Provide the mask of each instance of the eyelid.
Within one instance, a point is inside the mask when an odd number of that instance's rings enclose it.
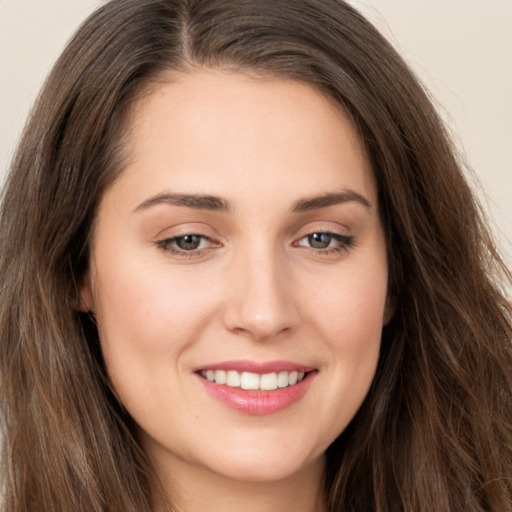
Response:
[[[293,239],[292,246],[301,249],[314,256],[325,257],[338,257],[347,252],[355,245],[355,236],[350,233],[350,229],[345,225],[335,222],[323,222],[312,222],[302,226],[297,232]],[[314,247],[307,239],[316,234],[328,235],[331,239],[327,247]],[[331,243],[334,241],[334,245]]]
[[[167,236],[161,236],[154,242],[157,247],[165,253],[181,258],[198,258],[205,255],[212,250],[216,248],[222,247],[222,243],[219,242],[211,236],[204,233],[204,230],[190,228],[186,229],[182,229],[175,233],[170,234]],[[188,236],[194,236],[200,238],[201,240],[199,248],[184,249],[180,248],[176,242]],[[207,247],[200,247],[206,243]]]
[[[194,237],[199,239],[199,245],[202,245],[203,242],[211,242],[211,238],[207,236],[196,233],[188,233],[183,235],[178,235],[163,239],[158,242],[159,244],[163,244],[176,243],[189,237]],[[183,251],[188,252],[194,250],[201,250],[199,249],[192,249],[188,250],[186,249],[182,249]]]
[[[298,238],[299,241],[305,239],[314,235],[326,235],[336,240],[343,242],[348,242],[354,238],[354,237],[350,235],[346,235],[339,233],[331,231],[321,230],[316,230],[305,234]]]
[[[347,246],[352,245],[354,240],[354,236],[349,235],[345,235],[338,233],[330,231],[321,230],[317,230],[306,234],[297,239],[297,245],[301,241],[310,237],[314,235],[319,234],[326,235],[337,241],[341,244]],[[322,250],[320,249],[314,249],[317,250]]]
[[[207,225],[199,227],[195,225],[186,224],[170,229],[162,230],[160,236],[153,242],[159,249],[166,253],[182,258],[200,258],[215,249],[223,247],[223,243],[218,240],[219,237],[210,235],[211,230]],[[301,228],[293,238],[291,246],[304,249],[312,253],[324,256],[348,251],[354,244],[355,236],[343,233],[349,229],[337,223],[320,224],[312,223]],[[195,236],[201,240],[197,247],[183,248],[177,242],[188,236]],[[331,239],[326,247],[319,247],[310,239],[308,244],[307,238],[316,234],[325,235]]]
[[[317,233],[322,233],[345,237],[351,236],[352,229],[347,225],[337,221],[330,221],[314,220],[303,224],[299,227],[298,225],[293,238],[296,240],[303,237]]]
[[[180,221],[175,223],[167,222],[153,236],[153,240],[162,239],[169,239],[193,234],[210,238],[215,238],[218,236],[214,228],[210,224],[200,221]]]

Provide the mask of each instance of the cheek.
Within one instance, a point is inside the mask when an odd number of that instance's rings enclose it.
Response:
[[[378,265],[376,269],[371,268],[364,272],[356,270],[344,280],[344,287],[340,289],[337,299],[332,296],[331,322],[333,349],[347,367],[345,373],[349,375],[364,388],[369,387],[375,371],[380,349],[387,289],[387,273],[379,271]]]
[[[385,257],[381,259],[375,257],[365,261],[357,261],[340,269],[336,269],[322,281],[323,286],[315,288],[312,283],[302,287],[309,292],[302,295],[309,304],[307,308],[310,312],[312,320],[317,319],[321,324],[326,335],[336,343],[356,351],[363,350],[367,343],[374,344],[376,336],[380,341],[380,335],[383,326],[387,292],[387,269]],[[317,278],[316,283],[320,282]]]
[[[141,265],[124,263],[98,276],[98,281],[102,285],[95,290],[95,307],[100,325],[103,329],[104,339],[112,343],[124,341],[142,345],[145,350],[157,350],[169,347],[169,340],[180,338],[178,332],[194,330],[194,325],[200,325],[204,320],[208,310],[209,296],[194,281],[193,275],[179,275],[170,272],[164,265],[160,268],[156,265]]]
[[[374,377],[379,357],[387,286],[387,276],[386,267],[379,262],[375,264],[349,268],[331,280],[332,284],[327,293],[318,292],[309,295],[311,316],[311,321],[320,335],[325,351],[325,357],[329,361],[326,365],[326,375],[330,384],[326,389],[321,416],[327,419],[320,428],[327,428],[324,438],[333,440],[341,433],[352,419],[365,399]]]
[[[141,397],[140,403],[155,395],[155,389],[150,390],[150,386],[161,385],[178,378],[182,357],[204,329],[214,308],[211,290],[209,294],[194,284],[190,276],[179,277],[170,274],[168,270],[154,265],[140,266],[126,260],[118,265],[105,267],[109,272],[97,272],[97,282],[102,284],[95,289],[95,309],[104,360],[114,387],[125,403],[132,395]],[[136,389],[132,389],[132,383],[136,383]]]

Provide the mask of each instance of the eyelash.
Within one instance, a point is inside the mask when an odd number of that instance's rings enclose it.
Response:
[[[193,233],[186,234],[160,240],[156,242],[157,246],[163,251],[182,258],[191,258],[201,256],[212,249],[221,245],[216,243],[208,236]],[[337,254],[347,251],[355,245],[355,237],[326,231],[315,231],[302,236],[299,240],[293,244],[296,247],[305,247],[318,254],[326,256]],[[335,247],[318,248],[303,246],[300,242],[316,235],[321,235],[330,237],[329,246],[334,239],[337,243]],[[187,237],[196,237],[200,239],[200,244],[207,243],[214,244],[207,247],[199,248],[188,250],[177,247],[177,242]]]
[[[189,233],[187,234],[181,235],[157,241],[157,246],[165,252],[174,255],[185,258],[190,258],[202,255],[207,251],[213,248],[212,246],[190,250],[182,249],[176,246],[177,242],[186,238],[187,237],[196,237],[200,239],[200,244],[205,242],[209,243],[213,243],[212,239],[207,236],[194,233]]]
[[[316,253],[327,256],[328,255],[339,254],[339,253],[347,251],[355,245],[355,240],[354,236],[342,235],[338,233],[326,231],[314,231],[314,232],[307,234],[300,238],[296,244],[300,246],[299,242],[303,240],[308,239],[316,235],[321,235],[326,236],[330,238],[329,245],[333,240],[337,242],[337,245],[333,247],[320,248],[316,248],[309,246],[308,248],[312,250]]]

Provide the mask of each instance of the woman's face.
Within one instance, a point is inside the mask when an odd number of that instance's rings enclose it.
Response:
[[[129,125],[127,168],[102,197],[94,230],[89,272],[82,282],[82,304],[96,315],[105,363],[117,395],[136,422],[143,445],[154,464],[163,471],[199,471],[240,480],[277,480],[323,464],[324,451],[350,422],[367,393],[377,366],[382,328],[386,316],[387,268],[385,239],[378,211],[376,183],[359,139],[346,115],[311,87],[291,81],[272,80],[219,71],[200,70],[174,76],[136,103]]]

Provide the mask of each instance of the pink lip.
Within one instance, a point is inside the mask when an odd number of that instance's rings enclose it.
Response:
[[[318,373],[305,366],[289,362],[277,361],[269,363],[257,363],[246,361],[233,361],[203,367],[195,373],[204,389],[213,397],[223,404],[239,412],[252,415],[265,415],[275,413],[285,409],[297,402],[304,396]],[[247,371],[260,374],[283,371],[302,371],[307,372],[303,380],[294,385],[270,391],[249,390],[217,384],[206,379],[200,375],[199,371],[216,369],[235,370],[240,372]]]
[[[284,371],[310,372],[315,368],[288,361],[277,361],[259,362],[247,360],[234,360],[210,364],[196,368],[195,372],[210,370],[234,370],[240,372],[248,372],[261,374]]]

